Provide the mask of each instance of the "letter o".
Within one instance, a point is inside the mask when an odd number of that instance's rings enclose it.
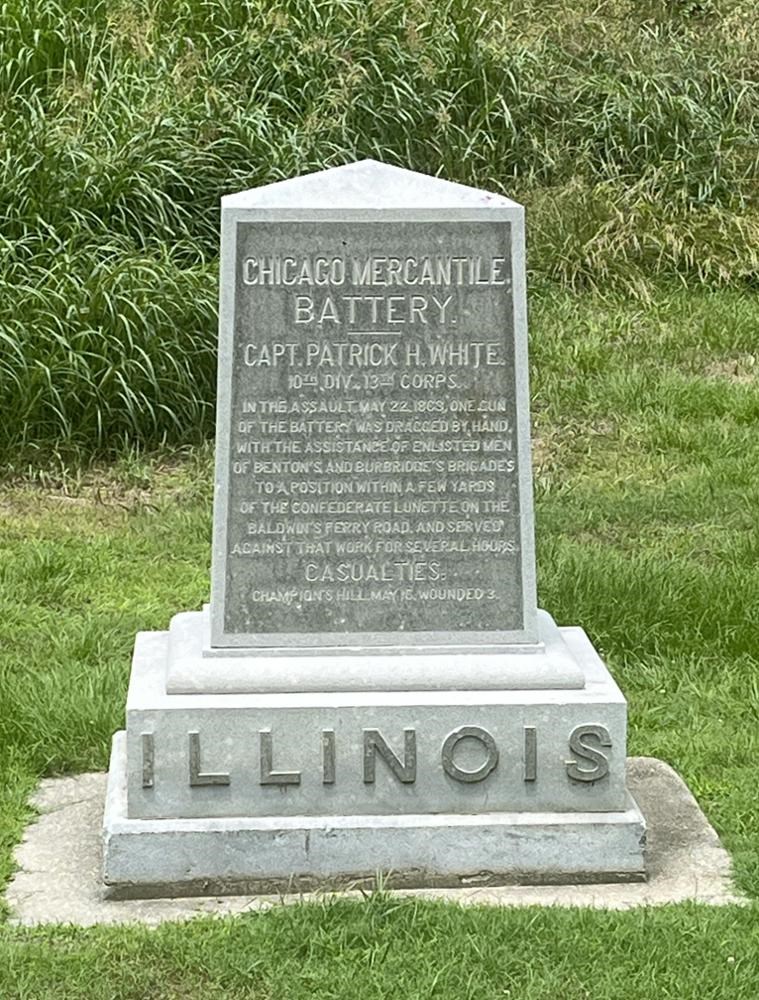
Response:
[[[443,770],[452,778],[461,782],[470,783],[482,781],[494,770],[498,763],[499,753],[494,739],[488,731],[478,726],[462,726],[450,733],[446,738],[442,747],[441,755]],[[454,752],[459,742],[467,738],[477,740],[484,748],[486,752],[486,757],[483,763],[477,768],[471,771],[459,767],[454,760]]]
[[[344,284],[345,278],[345,261],[341,258],[333,258],[331,266],[331,275],[330,273],[331,284],[340,285]]]

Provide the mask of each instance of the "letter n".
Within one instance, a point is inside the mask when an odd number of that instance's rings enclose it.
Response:
[[[417,755],[416,750],[416,734],[413,728],[404,728],[404,758],[403,763],[390,747],[378,729],[363,729],[363,780],[365,784],[371,784],[375,782],[376,770],[376,760],[377,754],[381,757],[395,777],[402,783],[414,783],[416,778]]]

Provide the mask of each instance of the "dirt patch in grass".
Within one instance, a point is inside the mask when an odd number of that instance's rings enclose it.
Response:
[[[751,384],[759,380],[759,364],[756,355],[746,354],[736,358],[718,359],[710,362],[704,369],[704,373],[707,377],[726,380],[734,384]]]
[[[45,511],[58,511],[65,516],[66,510],[95,509],[114,511],[156,510],[168,503],[179,503],[211,496],[213,487],[212,448],[195,449],[188,453],[153,456],[134,461],[128,457],[112,465],[94,465],[81,469],[35,470],[34,474],[26,477],[13,477],[0,484],[0,511],[19,515]]]

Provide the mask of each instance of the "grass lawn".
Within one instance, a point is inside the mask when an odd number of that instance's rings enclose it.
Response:
[[[734,858],[737,883],[750,897],[759,897],[759,804],[755,790],[759,729],[759,682],[755,624],[759,617],[759,434],[759,299],[738,291],[657,291],[651,302],[544,290],[531,297],[531,359],[540,602],[562,623],[584,625],[630,700],[630,753],[655,755],[672,763],[688,782]],[[0,998],[25,998],[403,997],[480,998],[752,998],[759,994],[759,903],[720,909],[687,905],[617,914],[576,910],[495,910],[396,900],[380,894],[364,901],[301,905],[247,917],[145,928],[24,930],[0,923]],[[166,456],[127,455],[109,468],[53,472],[3,486],[0,503],[0,878],[11,874],[11,850],[29,816],[24,800],[40,776],[106,768],[110,736],[122,723],[131,648],[137,629],[165,628],[174,611],[199,607],[208,598],[211,518],[211,449]]]

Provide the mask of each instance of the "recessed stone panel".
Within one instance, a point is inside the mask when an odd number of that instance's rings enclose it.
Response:
[[[534,640],[528,629],[534,615],[531,506],[523,484],[529,483],[529,450],[525,441],[526,375],[516,364],[521,314],[514,296],[514,218],[352,218],[291,221],[251,218],[238,211],[231,222],[225,274],[234,291],[221,334],[227,363],[222,367],[218,473],[217,526],[213,602],[213,645],[347,644],[352,636],[363,645],[498,639]]]

